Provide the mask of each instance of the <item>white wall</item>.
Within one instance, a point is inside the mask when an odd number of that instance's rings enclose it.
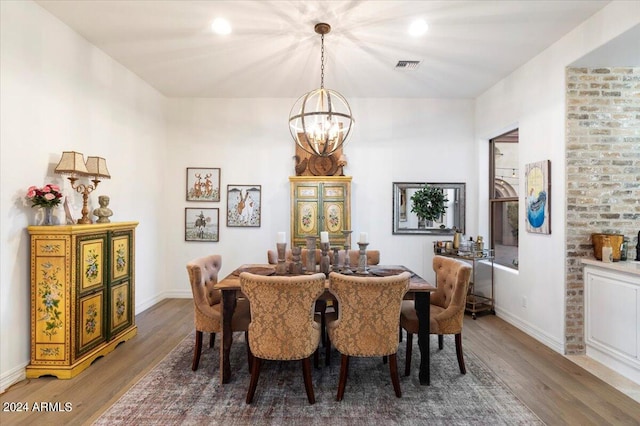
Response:
[[[165,209],[167,200],[163,170],[166,162],[165,103],[163,96],[34,3],[25,1],[1,1],[0,85],[2,92],[0,108],[0,224],[0,390],[24,376],[24,367],[29,363],[30,321],[29,240],[26,227],[34,222],[35,211],[24,200],[26,189],[32,185],[41,186],[50,182],[62,185],[64,194],[69,195],[75,215],[79,217],[82,201],[81,196],[72,192],[67,180],[52,173],[64,149],[106,157],[112,179],[103,181],[90,197],[90,211],[97,206],[97,195],[105,194],[111,197],[112,221],[140,221],[137,231],[136,271],[137,279],[136,305],[138,311],[155,302],[163,284]],[[60,208],[57,215],[64,217]]]
[[[172,177],[167,183],[167,193],[170,198],[167,204],[167,240],[171,250],[167,279],[168,295],[190,297],[191,293],[184,264],[192,258],[211,253],[222,254],[224,276],[242,263],[265,263],[267,249],[275,249],[276,232],[285,231],[290,239],[290,215],[289,176],[294,175],[294,145],[287,127],[287,118],[295,99],[169,99],[168,103],[169,139],[167,174]],[[354,136],[344,149],[349,161],[344,174],[352,176],[352,227],[356,236],[363,231],[369,232],[370,249],[381,249],[381,261],[387,264],[405,264],[429,279],[433,279],[431,264],[434,238],[416,235],[392,235],[392,182],[403,181],[467,182],[467,228],[473,236],[477,234],[476,217],[471,212],[476,211],[477,185],[473,178],[476,174],[473,156],[473,100],[349,99],[357,124]],[[262,184],[262,220],[260,228],[226,228],[226,188],[228,184]],[[186,167],[221,167],[221,203],[185,202]],[[216,243],[184,242],[184,207],[220,208],[220,241]]]
[[[515,127],[520,128],[520,193],[523,194],[525,164],[547,159],[551,160],[551,235],[533,234],[521,231],[519,239],[519,273],[500,269],[496,271],[496,302],[498,314],[559,352],[564,352],[565,281],[565,188],[565,68],[574,61],[629,29],[640,22],[640,2],[613,2],[525,65],[477,98],[476,111],[476,140],[479,145],[485,145],[489,139]],[[484,179],[487,161],[486,154],[479,157],[480,180]],[[487,223],[487,208],[480,202],[480,223]],[[520,204],[520,229],[525,230],[524,205]],[[479,200],[486,200],[489,188],[480,185]],[[522,296],[527,298],[527,308],[522,307]]]

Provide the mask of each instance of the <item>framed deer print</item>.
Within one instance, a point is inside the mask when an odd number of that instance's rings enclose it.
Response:
[[[185,241],[214,242],[219,242],[219,208],[185,208]]]
[[[187,168],[186,201],[195,201],[218,202],[220,201],[220,168]]]
[[[261,185],[227,185],[227,227],[260,227],[261,215]]]

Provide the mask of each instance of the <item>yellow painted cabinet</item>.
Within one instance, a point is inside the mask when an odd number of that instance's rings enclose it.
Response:
[[[104,224],[57,226],[33,226],[28,228],[31,238],[31,361],[26,370],[27,377],[32,378],[44,375],[53,375],[59,378],[71,378],[89,366],[95,359],[112,351],[118,344],[135,336],[137,331],[134,319],[134,254],[136,221]]]
[[[326,177],[308,176],[290,177],[291,193],[291,228],[292,244],[298,246],[306,246],[306,236],[316,236],[319,244],[320,232],[325,231],[329,233],[330,245],[335,246],[344,246],[345,240],[342,230],[349,230],[351,225],[350,207],[351,181],[351,176],[330,176]]]

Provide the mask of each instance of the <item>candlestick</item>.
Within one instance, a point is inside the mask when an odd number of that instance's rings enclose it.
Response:
[[[368,238],[368,233],[364,232],[361,232],[360,235],[359,239],[358,244],[367,244],[369,243]]]
[[[327,231],[322,231],[320,234],[320,242],[323,243],[329,243],[329,236]]]
[[[286,266],[285,259],[286,247],[286,243],[277,243],[277,254],[278,258],[276,268],[276,275],[286,275]]]
[[[350,257],[349,253],[350,247],[350,236],[353,231],[351,230],[342,230],[345,241],[344,246],[345,254],[344,267],[341,273],[345,275],[349,275],[353,274],[350,265]]]
[[[316,242],[316,236],[306,236],[307,251],[306,268],[307,273],[316,273],[316,262],[315,258]]]
[[[321,254],[320,268],[320,272],[324,273],[327,277],[329,274],[330,270],[330,261],[328,253],[329,247],[329,243],[327,242],[321,242],[320,244],[322,255]]]
[[[284,232],[278,232],[277,237],[277,243],[286,243],[286,233]]]
[[[303,272],[303,267],[301,261],[301,247],[299,246],[293,246],[291,250],[292,250],[292,258],[293,260],[291,273],[295,275],[301,275]]]
[[[368,243],[364,243],[358,242],[359,248],[359,258],[357,272],[359,274],[365,274],[363,275],[369,274],[368,270],[367,269],[367,264],[366,249],[368,245]]]
[[[340,268],[339,263],[339,255],[340,247],[335,245],[332,249],[334,253],[333,258],[333,265],[332,270],[335,272],[339,272]]]

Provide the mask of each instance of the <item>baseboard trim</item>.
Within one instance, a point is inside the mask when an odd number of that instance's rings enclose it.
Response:
[[[519,329],[528,335],[542,343],[560,354],[564,355],[564,342],[556,340],[551,336],[541,330],[506,311],[500,309],[496,307],[496,313],[500,318]]]
[[[192,298],[193,296],[190,290],[185,291],[179,290],[172,290],[163,292],[136,305],[136,314],[143,312],[148,309],[165,299],[172,298]]]
[[[16,383],[26,379],[26,368],[29,363],[29,361],[3,374],[0,378],[0,393],[4,393],[9,387]]]

